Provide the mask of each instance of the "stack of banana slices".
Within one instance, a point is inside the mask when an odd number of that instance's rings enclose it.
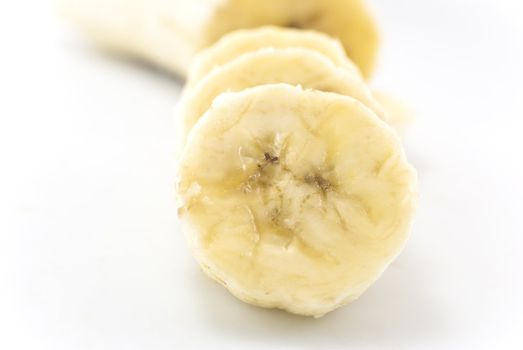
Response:
[[[318,32],[270,27],[239,31],[227,35],[197,56],[189,73],[188,82],[176,111],[180,144],[178,182],[179,215],[187,239],[198,262],[206,274],[220,283],[242,301],[263,307],[283,309],[292,313],[319,317],[358,298],[379,276],[399,253],[406,241],[416,202],[416,172],[407,160],[398,135],[387,122],[387,115],[368,88],[360,69],[346,56],[344,48],[338,41]]]

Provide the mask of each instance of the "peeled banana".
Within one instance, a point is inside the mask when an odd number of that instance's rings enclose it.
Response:
[[[378,34],[374,21],[362,0],[181,0],[56,0],[62,13],[73,20],[103,46],[149,61],[185,77],[191,61],[197,52],[211,45],[227,33],[242,28],[252,28],[267,25],[305,29],[312,29],[326,33],[340,40],[348,54],[360,69],[365,77],[370,77],[375,64],[379,41]]]
[[[350,68],[351,64],[345,56],[339,67],[325,56],[315,50],[295,47],[293,48],[264,48],[254,51],[245,53],[235,58],[231,54],[232,60],[213,70],[198,81],[195,87],[188,86],[185,90],[177,109],[177,119],[181,124],[178,129],[181,133],[178,139],[184,144],[187,135],[197,121],[208,109],[216,97],[225,91],[238,91],[259,85],[284,82],[293,85],[300,85],[304,87],[323,91],[332,92],[354,97],[368,106],[385,119],[385,113],[376,101],[358,71]],[[257,37],[258,29],[251,32]],[[232,47],[231,52],[239,52]],[[194,64],[198,65],[198,58]]]
[[[240,299],[259,306],[283,309],[293,313],[318,317],[357,298],[371,285],[399,252],[405,243],[416,201],[416,173],[408,163],[397,134],[369,108],[352,97],[283,84],[267,84],[261,86],[219,95],[191,131],[181,158],[177,191],[180,202],[179,213],[188,242],[204,271]]]
[[[399,253],[406,241],[416,203],[416,172],[407,161],[397,133],[385,122],[388,115],[364,82],[372,74],[378,45],[377,29],[362,0],[57,0],[64,11],[104,46],[151,62],[183,76],[187,75],[191,63],[198,52],[176,112],[180,135],[180,153],[177,184],[178,212],[187,241],[203,270],[241,300],[261,307],[278,308],[297,314],[319,317],[357,298],[372,284]],[[314,29],[331,35],[322,34],[304,29]],[[245,30],[222,36],[239,28]]]

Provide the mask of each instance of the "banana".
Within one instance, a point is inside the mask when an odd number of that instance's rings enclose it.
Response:
[[[415,118],[415,113],[409,105],[395,97],[387,93],[379,91],[373,91],[373,95],[383,109],[387,111],[386,115],[388,123],[400,134],[404,134],[407,128],[412,122]]]
[[[365,82],[357,70],[353,70],[342,67],[336,66],[331,60],[319,53],[310,49],[302,48],[292,48],[280,49],[266,48],[244,54],[223,65],[219,68],[204,76],[194,88],[186,87],[176,112],[176,120],[182,124],[177,128],[181,133],[178,139],[183,145],[187,135],[197,121],[208,109],[211,105],[213,100],[220,94],[227,91],[238,91],[259,85],[274,83],[286,83],[329,92],[333,92],[354,97],[362,102],[384,117],[385,113],[373,97]],[[345,62],[349,62],[346,57]]]
[[[356,65],[349,59],[348,59],[343,47],[338,40],[322,33],[310,30],[303,30],[270,26],[260,27],[261,28],[240,30],[226,34],[216,43],[210,47],[203,50],[196,56],[190,68],[186,84],[187,87],[192,87],[207,74],[214,69],[223,65],[246,53],[258,50],[262,48],[306,48],[317,51],[327,57],[336,65],[356,72],[360,74]]]
[[[206,274],[223,285],[234,295],[245,302],[268,308],[280,308],[292,313],[319,317],[357,298],[371,285],[398,254],[406,241],[416,201],[416,173],[408,163],[397,134],[368,107],[351,97],[283,84],[269,84],[240,91],[221,94],[191,131],[181,158],[177,184],[179,204],[178,214],[195,257]]]
[[[238,29],[272,25],[321,31],[340,39],[346,51],[367,78],[371,75],[376,59],[379,42],[378,33],[373,19],[362,0],[173,0],[55,0],[63,14],[73,20],[103,46],[146,60],[182,76],[186,75],[190,62],[197,52],[213,44],[225,34]]]

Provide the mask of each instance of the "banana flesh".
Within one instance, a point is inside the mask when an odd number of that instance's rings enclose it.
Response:
[[[186,237],[196,259],[206,274],[223,285],[239,299],[258,306],[283,309],[292,313],[319,317],[358,298],[380,275],[399,253],[405,244],[417,200],[415,171],[408,162],[397,134],[385,121],[387,115],[363,81],[373,73],[378,45],[378,34],[372,18],[361,0],[57,0],[64,11],[102,45],[125,54],[138,57],[185,77],[197,53],[219,41],[216,45],[204,51],[195,61],[177,111],[182,143],[177,183],[178,213]],[[233,33],[221,40],[224,35],[238,28],[264,28]],[[318,33],[300,29],[312,29],[329,34],[337,40]],[[282,29],[265,25],[300,28]]]
[[[340,41],[322,33],[310,30],[305,30],[289,28],[283,28],[271,26],[265,26],[260,28],[239,30],[225,35],[216,43],[210,47],[201,51],[195,58],[190,68],[186,87],[192,87],[212,70],[221,66],[235,59],[244,54],[266,48],[272,48],[276,49],[287,48],[307,48],[322,54],[328,58],[336,65],[344,68],[357,74],[361,74],[355,64],[349,60]]]
[[[411,106],[391,94],[380,91],[373,91],[372,94],[375,99],[378,103],[386,112],[387,122],[401,135],[405,134],[406,131],[415,118],[415,114]]]
[[[198,52],[219,40],[223,35],[238,29],[271,25],[321,31],[339,39],[348,54],[360,69],[366,78],[370,77],[374,68],[379,44],[379,35],[372,16],[362,0],[164,0],[55,0],[63,14],[71,19],[99,43],[108,48],[149,61],[181,76],[186,76],[191,61]]]
[[[387,116],[398,114],[397,109],[385,110],[370,91],[358,69],[342,52],[336,41],[321,34],[269,27],[229,34],[196,58],[176,113],[180,134],[179,178],[177,184],[180,221],[194,255],[205,273],[223,285],[239,299],[258,306],[283,309],[293,313],[318,317],[356,299],[372,284],[399,253],[406,241],[416,202],[416,173],[407,161],[398,135],[386,122]],[[379,101],[387,102],[381,94]]]
[[[371,108],[382,117],[385,118],[386,114],[374,98],[358,71],[348,68],[351,64],[336,65],[328,58],[315,50],[296,47],[292,48],[264,48],[243,54],[213,70],[198,81],[195,87],[188,86],[185,90],[177,109],[177,120],[181,122],[179,140],[184,144],[187,135],[197,121],[209,108],[215,98],[223,92],[232,91],[240,91],[247,88],[266,84],[283,82],[293,85],[300,85],[304,87],[329,92],[333,92],[356,98]],[[345,57],[345,63],[349,61]],[[257,34],[257,29],[253,33]]]
[[[357,298],[370,286],[399,252],[405,243],[416,201],[416,174],[406,159],[397,134],[370,109],[352,97],[282,84],[268,84],[240,91],[221,94],[191,131],[180,162],[178,187],[179,213],[188,242],[203,270],[241,300],[264,307],[279,308],[298,314],[318,317]]]

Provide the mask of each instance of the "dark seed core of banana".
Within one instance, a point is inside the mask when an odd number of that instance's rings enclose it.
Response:
[[[306,15],[301,18],[297,18],[292,20],[287,23],[287,27],[295,29],[306,29],[321,22],[323,15],[319,9],[316,9],[316,10]]]
[[[242,186],[245,193],[246,192],[250,192],[257,186],[266,187],[271,186],[272,182],[270,178],[271,177],[270,173],[274,174],[275,168],[273,168],[281,165],[280,170],[287,171],[291,171],[280,164],[280,157],[269,152],[264,152],[262,160],[257,165],[257,171],[249,176],[247,183]],[[299,179],[308,185],[317,187],[322,195],[326,195],[328,191],[333,190],[333,184],[322,176],[316,173],[311,172],[302,177],[293,175],[294,179]]]
[[[279,157],[275,156],[273,157],[270,153],[266,152],[264,154],[264,158],[266,162],[273,163],[278,163],[279,159]]]
[[[310,185],[314,185],[320,188],[322,192],[322,193],[326,193],[327,191],[331,189],[331,183],[325,179],[320,175],[315,175],[309,174],[304,177],[304,181],[308,184]]]

